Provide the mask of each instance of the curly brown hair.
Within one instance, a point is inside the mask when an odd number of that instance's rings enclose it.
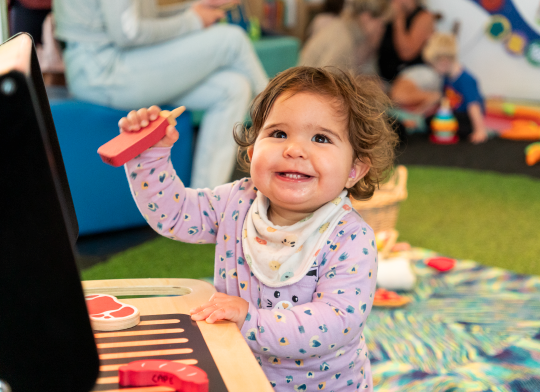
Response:
[[[250,112],[252,121],[251,127],[240,126],[235,129],[234,137],[239,147],[238,161],[241,167],[249,173],[250,164],[246,152],[249,147],[253,146],[277,98],[283,93],[294,94],[301,92],[309,92],[328,97],[340,104],[339,110],[348,117],[348,139],[353,148],[353,163],[357,159],[370,165],[368,173],[353,187],[348,189],[350,195],[359,200],[370,199],[378,186],[388,175],[392,169],[397,141],[397,136],[388,120],[385,111],[390,105],[390,101],[380,88],[376,80],[369,77],[355,77],[348,73],[333,67],[320,68],[299,66],[287,70],[279,74],[271,80],[265,90],[257,96],[251,106]]]

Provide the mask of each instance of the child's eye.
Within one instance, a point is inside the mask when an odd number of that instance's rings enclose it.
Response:
[[[321,134],[317,134],[316,136],[315,134],[311,140],[317,143],[331,143],[330,139],[326,136]]]
[[[277,131],[272,132],[271,137],[278,138],[287,138],[287,136],[285,132],[277,130]]]

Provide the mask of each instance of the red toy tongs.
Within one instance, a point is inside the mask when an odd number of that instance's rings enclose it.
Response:
[[[182,106],[171,111],[165,110],[160,112],[159,117],[155,120],[150,122],[149,125],[137,131],[131,132],[124,132],[100,147],[97,152],[105,163],[117,167],[122,165],[134,158],[150,147],[154,145],[164,137],[166,133],[166,129],[169,125],[176,126],[176,118],[185,111],[185,107]]]

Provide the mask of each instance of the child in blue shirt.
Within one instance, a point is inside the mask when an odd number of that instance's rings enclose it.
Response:
[[[454,35],[442,33],[434,33],[427,43],[423,53],[424,60],[434,68],[436,72],[444,78],[444,94],[448,99],[455,116],[459,123],[458,136],[462,139],[467,137],[474,143],[481,143],[487,140],[487,134],[483,119],[485,110],[483,98],[479,91],[478,84],[476,80],[459,62],[457,58],[457,43]]]

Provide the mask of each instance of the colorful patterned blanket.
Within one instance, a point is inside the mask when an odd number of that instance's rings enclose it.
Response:
[[[374,308],[368,320],[365,335],[372,360],[375,390],[380,392],[473,391],[502,391],[540,392],[540,276],[519,275],[499,268],[486,267],[472,261],[460,260],[452,271],[441,273],[425,265],[423,260],[438,254],[424,249],[414,248],[412,253],[418,280],[415,290],[409,293],[399,293],[411,298],[412,302],[404,308],[395,309]]]

